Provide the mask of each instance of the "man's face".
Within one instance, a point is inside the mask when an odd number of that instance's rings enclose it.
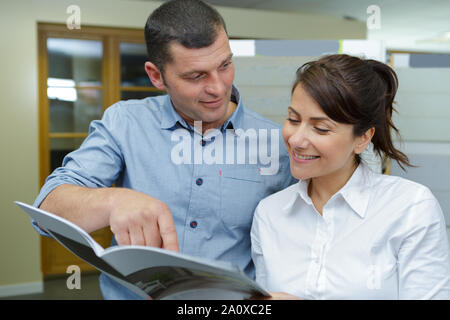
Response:
[[[167,91],[171,98],[174,107],[184,120],[191,124],[195,121],[203,121],[203,127],[218,127],[223,124],[231,113],[233,108],[230,102],[231,89],[234,78],[234,66],[232,62],[232,55],[228,38],[224,30],[221,28],[214,43],[207,47],[188,49],[177,43],[171,43],[170,48],[173,61],[165,65],[164,70],[163,80],[157,83],[151,78],[152,82],[159,88]],[[146,69],[150,76],[146,63]]]

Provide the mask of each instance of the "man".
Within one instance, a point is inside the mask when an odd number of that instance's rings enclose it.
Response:
[[[237,90],[233,85],[234,68],[224,21],[215,9],[199,0],[177,0],[164,3],[151,14],[146,24],[145,31],[149,60],[144,67],[154,87],[167,91],[168,95],[117,103],[106,110],[101,121],[92,121],[88,136],[80,148],[65,157],[62,167],[55,170],[47,179],[34,205],[70,220],[89,232],[109,225],[114,235],[112,245],[148,245],[214,259],[229,261],[237,265],[249,275],[254,277],[254,268],[251,260],[249,235],[254,208],[262,198],[286,187],[293,182],[290,174],[288,156],[279,134],[273,139],[271,133],[279,127],[244,107]],[[250,150],[246,154],[244,163],[234,160],[230,148],[240,144],[250,130],[261,133],[266,129],[271,153],[278,155],[275,173],[262,174],[264,160],[253,161]],[[139,297],[102,273],[100,283],[104,299],[131,299]],[[186,138],[190,145],[182,144],[184,163],[177,160],[180,153],[174,151],[176,138]],[[224,148],[227,153],[225,162],[218,158],[215,162],[206,164],[201,155],[219,155]],[[223,147],[215,141],[226,141],[227,147]],[[258,139],[258,146],[264,146],[264,139]],[[213,153],[201,153],[212,146]],[[247,142],[255,141],[249,133]]]

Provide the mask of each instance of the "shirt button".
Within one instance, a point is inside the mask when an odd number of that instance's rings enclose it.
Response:
[[[196,180],[196,184],[200,186],[201,184],[202,186],[203,180],[200,178],[199,178]]]
[[[195,221],[191,221],[190,223],[190,227],[192,228],[196,228],[198,224],[197,225],[197,221],[193,220]]]

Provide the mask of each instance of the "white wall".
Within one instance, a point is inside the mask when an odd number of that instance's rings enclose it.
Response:
[[[395,162],[392,163],[392,173],[420,183],[429,187],[441,205],[447,225],[447,233],[450,239],[450,117],[450,69],[446,68],[395,68],[399,81],[399,88],[396,100],[398,113],[394,115],[393,120],[400,132],[403,143],[397,145],[410,159],[412,164],[420,166],[416,168],[408,168],[407,173],[403,172]]]
[[[11,293],[17,294],[39,290],[41,278],[40,267],[39,237],[30,226],[28,218],[13,203],[14,199],[32,203],[39,190],[38,163],[39,159],[38,138],[37,22],[49,22],[65,24],[68,17],[66,10],[69,5],[75,4],[81,7],[81,25],[125,27],[142,29],[147,17],[160,3],[151,1],[87,0],[1,0],[0,5],[0,62],[1,66],[0,87],[0,145],[2,152],[0,159],[0,253],[2,257],[0,267],[0,295]],[[230,35],[234,37],[288,39],[321,39],[366,38],[366,28],[364,23],[322,17],[227,8],[218,8],[226,20]]]
[[[399,87],[396,99],[397,103],[396,108],[399,114],[395,114],[393,119],[401,131],[402,136],[405,141],[428,142],[441,142],[450,143],[450,68],[396,68],[395,70],[399,79]]]
[[[235,84],[240,90],[245,106],[261,114],[282,126],[287,114],[287,109],[290,104],[290,96],[292,85],[295,79],[295,71],[303,64],[316,58],[314,57],[238,57],[234,58],[234,62],[236,70],[235,75]]]

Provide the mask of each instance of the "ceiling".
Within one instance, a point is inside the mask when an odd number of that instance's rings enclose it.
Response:
[[[373,13],[367,13],[367,8],[371,5],[377,5],[380,9],[381,24],[379,29],[368,29],[368,39],[386,40],[386,48],[400,50],[450,53],[450,0],[327,0],[205,0],[212,5],[254,9],[284,11],[289,12],[310,13],[359,20],[365,22]]]

